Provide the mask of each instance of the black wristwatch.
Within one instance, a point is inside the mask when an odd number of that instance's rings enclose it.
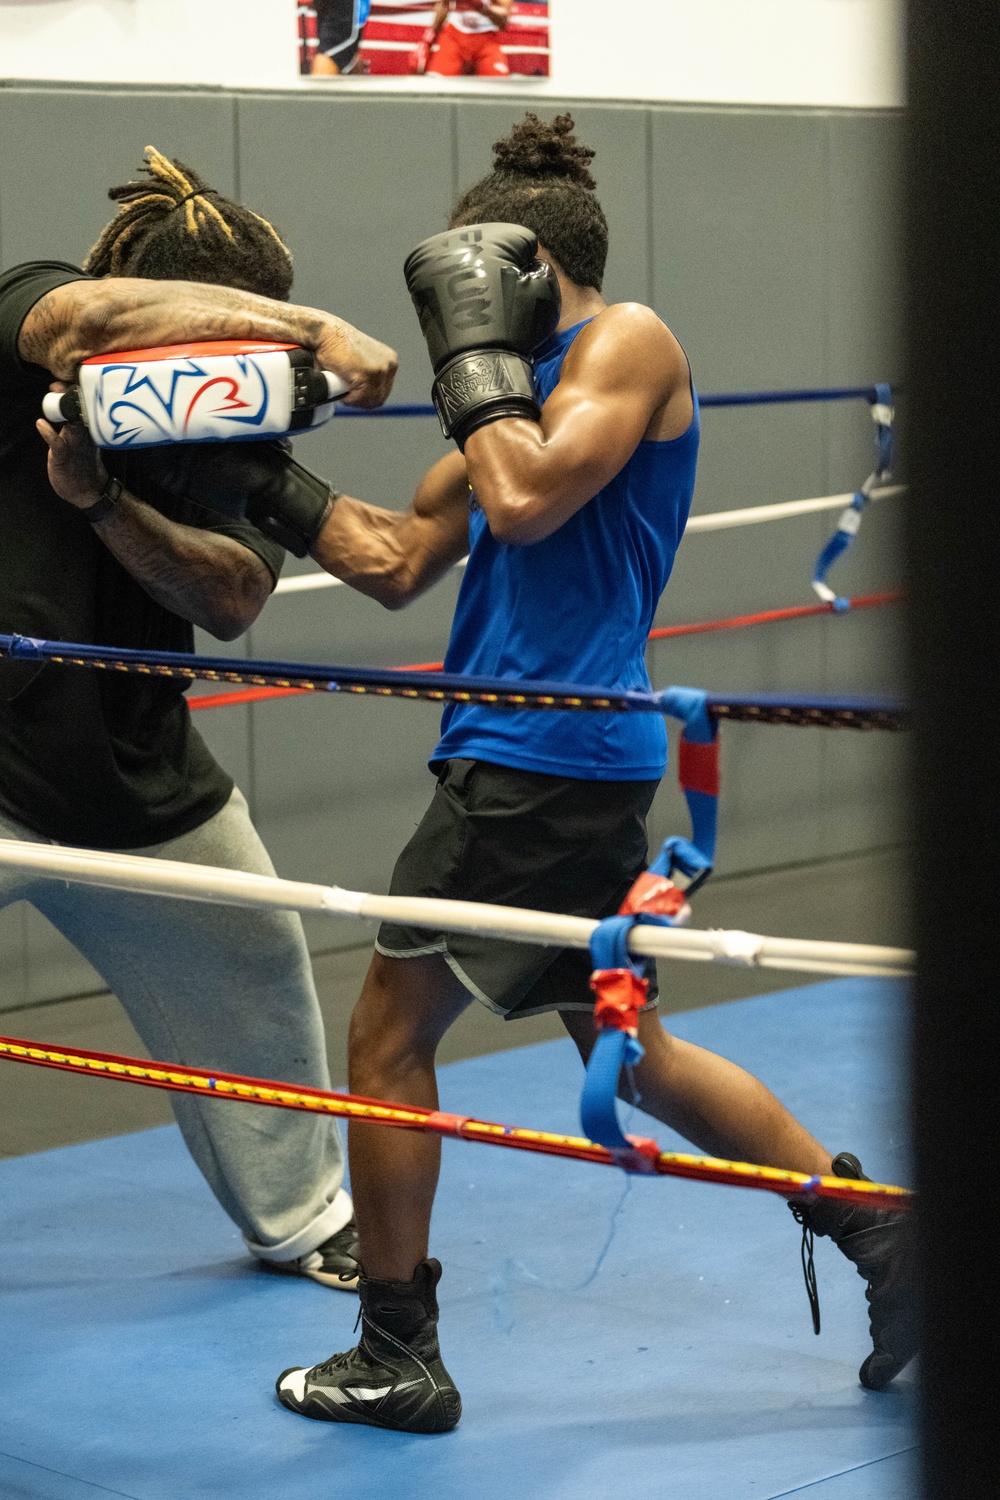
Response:
[[[92,525],[102,521],[115,510],[124,492],[124,486],[117,478],[109,476],[102,487],[99,500],[89,507],[79,509],[81,514]]]

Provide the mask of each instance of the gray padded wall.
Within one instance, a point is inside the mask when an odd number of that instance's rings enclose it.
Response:
[[[594,170],[612,231],[608,298],[650,301],[682,338],[701,390],[865,383],[900,373],[896,319],[897,117],[891,114],[571,104],[581,137],[599,150]],[[147,141],[191,164],[275,222],[296,253],[296,299],[328,306],[399,348],[403,360],[394,400],[428,400],[427,361],[399,270],[411,244],[443,227],[451,200],[489,167],[489,146],[520,114],[523,102],[111,89],[0,88],[0,265],[32,257],[81,258],[107,218],[106,187],[132,174]],[[197,725],[248,794],[280,873],[384,890],[394,857],[419,818],[432,784],[424,767],[438,713],[426,705],[294,699],[198,714]],[[750,869],[878,846],[896,838],[894,786],[900,774],[900,745],[887,736],[729,726],[724,732],[724,794],[719,869]],[[853,489],[871,466],[871,422],[863,404],[706,412],[696,512]],[[900,680],[894,611],[662,642],[649,652],[654,681],[756,689],[893,688]],[[341,588],[276,598],[233,654],[387,664],[437,659],[444,650],[458,576],[398,615]],[[704,619],[808,601],[811,565],[836,516],[690,538],[682,548],[657,623]],[[432,420],[342,419],[300,444],[300,456],[348,491],[393,507],[406,503],[422,470],[446,449]],[[99,980],[36,914],[21,906],[0,914],[0,1008],[99,987]],[[898,583],[893,502],[867,516],[860,543],[836,574],[837,587],[850,594]],[[686,827],[671,770],[653,810],[653,837]],[[359,941],[358,928],[315,921],[309,933],[315,949]]]
[[[426,355],[399,268],[406,249],[445,224],[452,193],[452,110],[445,104],[389,100],[243,98],[239,105],[240,189],[245,198],[274,220],[297,254],[295,297],[334,309],[399,350],[402,363],[393,399],[427,401]],[[265,704],[254,711],[255,808],[260,828],[280,870],[364,888],[385,887],[394,847],[404,841],[431,780],[425,769],[438,715],[431,707],[349,701]],[[275,600],[252,631],[254,650],[271,657],[391,664],[439,659],[457,589],[451,581],[399,616],[345,589]],[[415,480],[446,449],[434,422],[343,419],[298,445],[301,456],[353,494],[397,507],[409,500]],[[329,923],[313,918],[310,936],[315,943],[359,940],[357,927],[332,935]]]
[[[898,118],[883,114],[844,115],[797,111],[651,110],[653,302],[685,344],[702,390],[748,390],[790,386],[854,385],[899,374],[896,299]],[[724,774],[719,869],[746,869],[870,847],[895,839],[900,744],[890,737],[732,727],[724,733]],[[872,465],[871,421],[863,403],[706,411],[695,512],[855,488]],[[888,610],[879,614],[792,622],[727,635],[663,642],[650,651],[656,685],[676,681],[753,690],[873,689],[898,687],[897,619]],[[808,577],[836,515],[824,515],[688,539],[657,616],[660,624],[719,617],[809,601]],[[834,576],[837,588],[853,594],[898,583],[892,503],[866,517],[862,539]],[[656,834],[676,826],[683,810],[669,777],[659,800]]]

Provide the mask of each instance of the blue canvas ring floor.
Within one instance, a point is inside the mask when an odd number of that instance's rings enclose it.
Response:
[[[349,1295],[255,1270],[186,1154],[176,1129],[165,1128],[0,1163],[0,1493],[8,1500],[220,1500],[385,1500],[604,1500],[778,1500],[910,1500],[915,1492],[912,1370],[889,1393],[866,1393],[855,1375],[868,1347],[863,1284],[830,1244],[816,1244],[824,1333],[813,1336],[799,1262],[798,1231],[784,1203],[765,1194],[665,1179],[625,1179],[614,1170],[447,1141],[431,1249],[446,1265],[441,1288],[443,1353],[463,1395],[465,1413],[456,1432],[432,1439],[309,1422],[277,1406],[272,1383],[283,1367],[314,1362],[350,1345],[358,1303]],[[874,1178],[907,1181],[906,1111],[900,1060],[905,1046],[906,994],[898,981],[839,980],[669,1018],[675,1033],[727,1055],[759,1075],[830,1148],[856,1151]],[[576,1132],[581,1069],[569,1041],[524,1048],[454,1065],[442,1071],[442,1108],[507,1122]],[[672,1133],[638,1115],[632,1128],[682,1150]]]

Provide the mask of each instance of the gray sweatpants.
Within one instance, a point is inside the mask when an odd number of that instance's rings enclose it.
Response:
[[[329,1089],[322,1022],[300,918],[293,912],[253,910],[103,890],[0,868],[0,907],[22,899],[34,906],[80,950],[119,998],[153,1059]],[[280,1263],[309,1253],[349,1222],[353,1204],[343,1188],[344,1158],[335,1121],[309,1114],[174,1094],[171,1102],[187,1146],[222,1207],[238,1226],[253,1254]],[[251,821],[243,795],[236,789],[225,807],[199,828],[179,838],[129,853],[274,875],[273,865]],[[49,841],[0,813],[0,837],[37,842]]]

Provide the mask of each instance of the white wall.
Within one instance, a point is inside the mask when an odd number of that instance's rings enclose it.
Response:
[[[902,0],[553,0],[552,38],[556,89],[573,95],[660,100],[848,106],[882,106],[902,103]]]
[[[51,80],[144,83],[152,82],[284,86],[297,78],[298,57],[293,0],[0,0],[0,77]]]
[[[577,97],[859,107],[893,106],[902,103],[902,0],[551,0],[553,75],[549,80],[513,80],[509,85],[457,79],[448,89],[476,94],[516,91]],[[211,83],[242,87],[316,87],[371,91],[442,92],[440,80],[355,79],[319,84],[298,81],[293,0],[0,0],[0,77],[89,81]]]

